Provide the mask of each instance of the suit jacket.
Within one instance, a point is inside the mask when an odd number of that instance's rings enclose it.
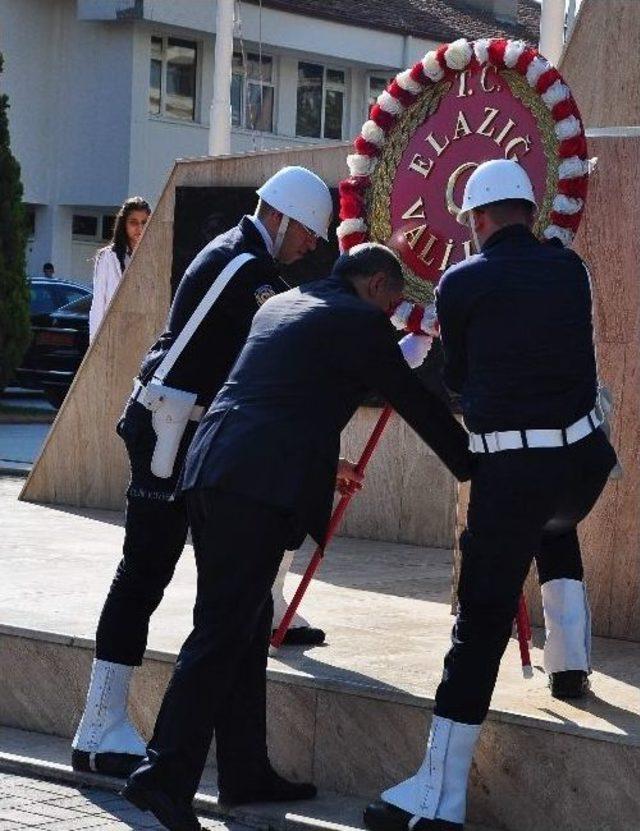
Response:
[[[267,250],[260,233],[249,217],[245,216],[237,226],[215,238],[201,250],[188,267],[179,285],[169,313],[166,329],[143,360],[140,375],[144,383],[150,378],[212,284],[227,264],[240,253],[252,253],[255,258],[244,264],[233,277],[200,325],[167,376],[166,383],[171,386],[198,394],[198,404],[208,407],[225,380],[247,337],[253,317],[260,305],[270,296],[287,290],[289,286],[279,277],[277,265]]]
[[[250,497],[291,515],[300,534],[310,533],[318,543],[323,541],[331,511],[341,433],[368,391],[377,390],[432,448],[460,481],[470,477],[468,435],[439,400],[424,388],[405,363],[386,314],[359,298],[350,283],[335,275],[278,295],[264,304],[254,318],[248,339],[229,377],[198,428],[188,453],[183,474],[183,489],[216,488]]]

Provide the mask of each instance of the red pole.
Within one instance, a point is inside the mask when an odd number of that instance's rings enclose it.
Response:
[[[530,656],[529,643],[531,636],[531,632],[528,612],[525,599],[522,593],[519,598],[517,614],[516,615],[516,628],[520,652],[523,676],[527,678],[533,677],[533,673]]]
[[[271,646],[276,649],[280,647],[292,620],[306,591],[308,586],[324,555],[324,550],[339,527],[353,494],[345,494],[339,501],[331,517],[324,544],[317,547],[298,587],[277,630],[271,640]],[[356,466],[356,472],[363,474],[377,444],[393,411],[391,407],[386,406],[381,414]]]

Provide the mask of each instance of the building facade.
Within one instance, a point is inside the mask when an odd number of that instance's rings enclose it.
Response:
[[[93,255],[109,238],[116,209],[128,195],[140,194],[154,205],[175,159],[206,155],[214,70],[216,0],[0,0],[0,47],[5,63],[0,81],[10,100],[10,128],[13,151],[20,163],[31,228],[27,256],[28,274],[38,276],[45,261],[53,262],[58,276],[91,283]],[[538,12],[533,0],[420,0],[421,9],[400,0],[319,3],[311,0],[242,0],[236,3],[232,89],[232,153],[348,140],[357,134],[370,106],[390,78],[442,40],[504,33],[530,39],[536,28],[527,15]]]

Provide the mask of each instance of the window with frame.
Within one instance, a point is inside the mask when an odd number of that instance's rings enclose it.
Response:
[[[86,239],[93,240],[97,238],[98,228],[98,217],[95,215],[81,214],[74,214],[72,217],[72,237],[79,239]]]
[[[196,99],[197,43],[179,38],[151,36],[149,99],[149,114],[189,121],[196,121]]]
[[[26,205],[25,208],[25,221],[27,232],[28,240],[33,240],[35,236],[36,226],[36,212],[34,207]]]
[[[113,234],[113,229],[115,222],[115,214],[110,213],[108,214],[74,214],[72,217],[72,237],[77,240],[84,241],[110,241]]]
[[[116,216],[113,214],[106,214],[102,216],[101,227],[101,232],[102,240],[107,241],[112,240]]]
[[[383,76],[371,75],[368,80],[368,92],[367,113],[370,114],[372,108],[376,103],[379,96],[387,87],[390,81]]]
[[[298,62],[298,70],[296,136],[333,139],[342,139],[343,135],[344,109],[346,86],[346,74],[344,70],[331,68],[306,62]]]
[[[274,61],[272,56],[246,52],[245,60],[242,53],[233,52],[231,92],[232,125],[246,129],[272,133],[275,89],[274,78]]]

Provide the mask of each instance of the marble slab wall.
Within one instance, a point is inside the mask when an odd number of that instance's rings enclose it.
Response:
[[[469,798],[469,821],[505,831],[581,831],[588,829],[607,831],[637,827],[640,814],[640,746],[636,738],[612,734],[493,711],[483,729],[471,771]],[[363,806],[385,788],[413,774],[422,760],[433,707],[432,700],[393,690],[321,682],[285,673],[271,673],[268,682],[268,737],[272,762],[281,773],[297,780],[313,780],[319,788],[362,798]],[[91,644],[56,635],[21,636],[0,631],[0,724],[72,738],[83,707],[92,658]],[[134,676],[130,705],[131,715],[144,736],[149,736],[172,669],[172,656],[153,652]]]

